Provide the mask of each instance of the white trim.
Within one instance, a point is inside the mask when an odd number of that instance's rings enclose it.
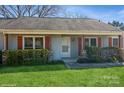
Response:
[[[33,36],[29,35],[31,36],[27,35],[28,36],[23,36],[23,51],[25,48],[24,44],[25,44],[24,38],[27,37],[32,37],[33,39],[33,49],[35,49],[35,38],[38,37],[42,37],[43,39],[43,48],[45,48],[45,36]]]
[[[1,31],[5,34],[19,34],[32,35],[30,34],[34,35],[33,34],[37,35],[41,34],[40,35],[48,34],[55,35],[91,35],[89,36],[98,35],[103,35],[101,36],[105,35],[109,36],[112,35],[117,36],[118,35],[122,35],[123,31],[100,31],[96,30],[92,31],[84,30],[38,30],[34,29],[36,30],[30,29],[31,30],[21,29],[13,29],[15,30],[11,29],[0,29],[0,31]]]
[[[112,37],[112,48],[113,46],[113,39],[118,39],[118,43],[117,47],[119,47],[119,38],[117,37]]]
[[[33,49],[35,49],[35,37],[33,37]]]
[[[91,46],[91,39],[94,38],[96,39],[96,47],[98,47],[98,42],[97,37],[84,37],[84,40],[88,38],[89,40],[89,46]],[[83,41],[82,45],[84,43],[82,38],[82,43]]]
[[[118,36],[110,36],[113,38],[118,38]]]

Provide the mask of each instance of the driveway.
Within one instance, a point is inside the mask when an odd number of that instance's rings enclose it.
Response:
[[[82,63],[70,62],[66,62],[65,64],[67,68],[73,69],[78,68],[102,68],[111,67],[124,66],[124,62],[122,63]]]

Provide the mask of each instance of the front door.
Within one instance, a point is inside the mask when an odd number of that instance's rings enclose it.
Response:
[[[61,40],[61,56],[64,57],[70,57],[70,37],[62,37]]]

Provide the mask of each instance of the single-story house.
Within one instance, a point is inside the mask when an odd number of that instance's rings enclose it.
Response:
[[[87,46],[107,47],[116,47],[123,48],[123,32],[116,28],[108,24],[104,23],[99,20],[92,19],[86,18],[76,18],[78,19],[70,18],[37,18],[25,17],[21,17],[23,18],[11,19],[0,19],[0,49],[3,50],[29,49],[33,49],[46,48],[51,51],[52,51],[53,55],[53,59],[57,60],[58,59],[74,59],[79,58],[77,57],[81,55],[81,51]]]

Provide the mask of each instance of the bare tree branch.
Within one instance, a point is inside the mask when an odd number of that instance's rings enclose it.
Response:
[[[27,16],[34,17],[42,17],[55,16],[57,13],[59,9],[58,6],[43,5],[39,6],[41,5],[0,5],[0,16],[3,16],[5,18],[15,18]]]

